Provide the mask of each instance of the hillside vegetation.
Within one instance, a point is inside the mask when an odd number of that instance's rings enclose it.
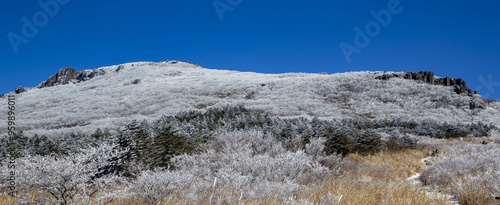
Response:
[[[399,76],[404,74],[391,72],[355,72],[329,75],[294,73],[282,74],[264,74],[205,69],[189,63],[171,61],[158,63],[142,62],[100,68],[93,71],[62,70],[39,86],[16,94],[16,120],[18,131],[9,136],[5,133],[0,134],[0,188],[4,204],[36,203],[45,204],[450,204],[449,199],[437,192],[451,194],[461,204],[495,204],[500,193],[498,165],[500,103],[488,101],[476,94],[456,92],[453,88],[394,77],[383,79],[387,76]],[[426,166],[422,161],[435,148],[443,153]],[[406,178],[419,173],[423,187]],[[14,192],[9,185],[13,180],[16,186]],[[9,161],[15,161],[15,168],[9,167]],[[490,141],[487,145],[476,143],[484,140]]]
[[[496,102],[486,102],[477,95],[470,97],[466,94],[456,94],[452,87],[425,84],[419,81],[396,78],[381,80],[376,78],[388,73],[380,72],[353,72],[328,75],[299,73],[267,74],[207,69],[185,62],[170,61],[158,63],[148,62],[129,63],[117,66],[101,67],[92,72],[87,70],[85,75],[94,77],[78,83],[31,89],[17,95],[18,128],[30,135],[37,134],[57,137],[67,133],[91,134],[98,128],[115,133],[134,119],[138,121],[158,119],[163,116],[171,116],[180,112],[228,105],[243,106],[249,110],[290,118],[303,117],[310,118],[317,117],[321,119],[367,118],[412,121],[428,120],[455,124],[460,123],[464,124],[478,122],[498,125],[500,104]],[[470,109],[470,102],[482,103],[484,108]],[[0,132],[6,131],[6,119],[2,118],[0,122]],[[6,112],[6,106],[0,106],[0,112]]]

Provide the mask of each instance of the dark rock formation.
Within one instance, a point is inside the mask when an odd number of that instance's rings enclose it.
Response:
[[[433,71],[421,71],[417,73],[415,72],[407,72],[403,74],[395,74],[397,73],[389,74],[383,74],[382,76],[378,76],[377,79],[386,80],[393,78],[399,78],[422,81],[429,84],[436,85],[449,86],[453,86],[454,90],[457,94],[466,93],[470,96],[473,96],[473,94],[478,94],[478,91],[472,91],[472,89],[468,88],[465,81],[460,78],[452,78],[448,77],[440,78],[435,78]]]
[[[18,94],[25,92],[26,92],[26,89],[21,86],[15,89],[15,93]]]
[[[123,65],[119,65],[117,69],[114,71],[118,72],[124,68],[124,66]]]
[[[54,75],[50,77],[45,81],[40,84],[37,88],[52,87],[52,86],[61,85],[72,83],[77,83],[85,81],[90,79],[96,76],[105,74],[105,71],[101,69],[95,69],[91,71],[89,70],[82,71],[80,72],[72,68],[66,68],[64,69],[60,69],[59,72]]]
[[[39,85],[38,88],[51,87],[57,85],[64,84],[68,84],[73,82],[77,79],[75,78],[81,73],[76,70],[72,68],[66,68],[64,69],[60,69],[59,72],[54,75],[50,77]]]
[[[487,107],[487,102],[483,99],[474,97],[474,95],[478,95],[480,93],[477,91],[473,91],[472,89],[468,88],[466,82],[460,78],[449,78],[451,77],[435,78],[434,73],[431,71],[421,71],[417,73],[413,72],[408,72],[401,74],[394,73],[390,74],[384,74],[377,77],[377,79],[386,80],[393,78],[399,78],[422,81],[429,84],[453,87],[454,92],[458,94],[466,94],[472,98],[469,104],[469,109],[477,109],[475,108],[483,109]]]
[[[434,84],[434,73],[431,71],[421,71],[417,73],[412,72],[408,72],[404,74],[403,78],[406,79],[417,80],[425,82],[430,84]]]
[[[485,109],[487,105],[487,103],[484,99],[480,98],[472,98],[469,104],[469,108],[472,109],[480,108],[481,109]]]
[[[77,83],[89,80],[95,77],[100,75],[104,75],[105,73],[105,71],[101,69],[95,69],[91,71],[89,70],[87,70],[80,72],[80,74],[76,77]]]

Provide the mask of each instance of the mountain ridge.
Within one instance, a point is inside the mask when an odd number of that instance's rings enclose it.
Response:
[[[198,65],[180,61],[142,62],[129,63],[76,72],[68,69],[63,69],[35,88],[29,88],[18,94],[19,118],[19,128],[31,134],[59,135],[72,132],[92,133],[98,128],[117,131],[132,120],[150,120],[184,111],[205,109],[211,107],[220,107],[228,104],[242,106],[254,111],[267,112],[275,116],[289,118],[299,117],[333,119],[355,118],[362,117],[366,118],[445,121],[452,123],[469,123],[480,122],[497,124],[500,111],[500,106],[495,102],[487,102],[477,94],[457,92],[453,88],[426,83],[418,77],[411,81],[404,78],[408,73],[396,72],[369,71],[340,73],[328,75],[303,73],[266,74],[225,70],[203,69]],[[0,123],[2,128],[7,123]]]
[[[398,78],[421,81],[433,85],[452,86],[457,94],[466,93],[470,96],[480,93],[477,91],[473,91],[468,87],[466,82],[460,78],[440,77],[434,77],[434,71],[420,71],[418,72],[406,72],[400,73],[392,72],[388,73],[384,72],[384,74],[376,77],[376,79],[387,80],[393,78]],[[76,69],[68,67],[69,68],[59,69],[58,73],[51,76],[46,80],[39,84],[36,88],[53,87],[51,86],[63,85],[71,83],[80,83],[91,79],[97,76],[106,74],[105,70],[101,68],[78,71]],[[201,68],[201,66],[192,63],[181,61],[171,61],[167,60],[159,63],[168,63],[175,64],[179,62],[193,65]],[[13,91],[17,94],[22,92],[26,92],[26,89],[21,86],[17,88]],[[125,64],[119,64],[115,71],[118,72],[123,69]],[[133,66],[135,63],[127,63]],[[330,74],[328,73],[318,73],[321,74]],[[155,63],[153,62],[144,62],[147,63]],[[141,61],[136,63],[142,63]]]

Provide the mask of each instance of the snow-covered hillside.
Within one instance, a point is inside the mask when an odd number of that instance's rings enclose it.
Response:
[[[150,62],[138,62],[119,65],[99,68],[102,74],[82,82],[41,88],[33,88],[16,95],[16,117],[17,129],[23,130],[26,135],[34,134],[56,136],[71,132],[93,133],[97,128],[115,130],[120,129],[134,119],[152,121],[164,115],[174,115],[181,111],[228,105],[241,105],[249,109],[284,117],[316,117],[328,119],[354,118],[358,117],[415,120],[429,120],[462,123],[480,122],[500,125],[500,104],[496,102],[485,102],[478,94],[471,97],[464,94],[456,94],[451,87],[432,85],[417,81],[394,78],[387,80],[375,79],[385,72],[352,72],[329,75],[301,73],[269,74],[207,69],[185,62],[170,61],[158,63]],[[480,102],[486,105],[485,109],[477,108],[471,110],[469,106],[471,101]],[[5,134],[7,124],[3,117],[0,122],[0,134]],[[0,112],[7,113],[7,107],[0,105]]]

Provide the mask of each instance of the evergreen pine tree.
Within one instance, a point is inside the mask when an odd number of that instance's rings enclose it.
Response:
[[[356,151],[362,154],[374,154],[381,150],[382,149],[384,145],[382,141],[380,136],[373,131],[371,130],[366,130],[361,132],[357,135],[356,142]]]

